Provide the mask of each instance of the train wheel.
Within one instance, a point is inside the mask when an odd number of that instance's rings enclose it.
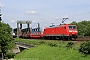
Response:
[[[66,40],[69,40],[69,37],[67,35]]]
[[[44,39],[45,39],[44,35],[43,38]]]
[[[49,39],[52,40],[52,36],[49,36]]]
[[[59,37],[60,40],[64,40],[63,39],[62,35],[61,37]]]
[[[56,40],[56,36],[55,37],[54,35],[53,40]]]
[[[70,38],[70,40],[75,41],[77,39],[75,38]]]

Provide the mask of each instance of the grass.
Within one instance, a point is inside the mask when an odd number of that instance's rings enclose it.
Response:
[[[19,42],[29,44],[33,44],[38,45],[43,44],[47,44],[51,43],[56,44],[65,43],[62,41],[59,42],[54,40],[53,41],[49,40],[41,40],[37,39],[39,40],[35,39],[27,39],[29,40],[25,39],[17,38],[16,37],[15,42]]]
[[[68,49],[67,46],[66,48],[67,43],[62,41],[48,41],[34,40],[26,40],[23,39],[19,40],[15,40],[17,41],[26,43],[30,44],[28,43],[34,44],[32,43],[37,44],[37,46],[29,49],[27,49],[20,53],[16,55],[14,59],[17,60],[90,60],[90,55],[88,55],[86,56],[79,52],[78,49],[79,45],[74,44],[73,47]]]

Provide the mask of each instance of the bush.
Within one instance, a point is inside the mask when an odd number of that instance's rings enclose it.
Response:
[[[14,58],[15,54],[16,53],[12,53],[10,52],[5,54],[7,55],[5,57],[9,58],[7,59]]]
[[[68,48],[72,48],[74,44],[73,42],[68,42],[66,46]]]
[[[85,41],[87,42],[82,42],[80,45],[79,52],[81,52],[85,54],[90,54],[90,41]]]
[[[52,47],[57,47],[58,46],[57,43],[53,42],[49,42],[48,45]]]
[[[41,44],[45,44],[45,42],[43,41],[38,42]]]

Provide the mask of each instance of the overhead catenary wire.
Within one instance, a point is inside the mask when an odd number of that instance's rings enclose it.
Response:
[[[90,7],[90,5],[86,5],[88,6],[84,6],[75,10],[75,9],[71,11],[67,12],[69,13],[73,13],[73,12],[81,10],[82,8],[86,9],[84,8]]]
[[[69,19],[72,19],[72,18],[78,17],[78,16],[83,16],[83,15],[90,14],[90,12],[85,12],[85,13],[77,14],[70,17],[69,17]],[[80,8],[79,8],[75,10],[75,9],[72,11],[67,12],[73,14],[73,12],[75,13],[76,11],[79,11],[79,10],[82,11],[81,9],[83,8],[84,9],[88,7],[90,7],[90,5],[87,5]],[[85,17],[86,17],[86,16]],[[87,16],[88,17],[88,16]],[[84,17],[83,18],[84,18]]]
[[[73,18],[79,16],[81,16],[86,14],[90,14],[90,12],[85,13],[79,14],[69,17],[69,18]]]

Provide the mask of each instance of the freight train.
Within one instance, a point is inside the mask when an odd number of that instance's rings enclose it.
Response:
[[[78,33],[77,26],[72,24],[61,24],[57,26],[52,25],[52,26],[44,28],[44,29],[43,33],[40,29],[40,26],[39,23],[37,28],[33,28],[32,30],[32,28],[28,28],[22,29],[19,31],[19,37],[25,38],[29,38],[38,39],[36,38],[41,39],[68,39],[66,40],[71,39],[76,39],[78,37]],[[16,37],[17,35],[17,29],[12,30],[14,31],[14,33],[13,37]]]

